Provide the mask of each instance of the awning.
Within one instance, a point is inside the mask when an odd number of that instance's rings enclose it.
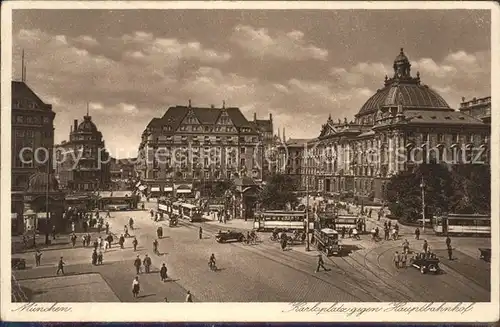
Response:
[[[178,188],[177,193],[191,193],[191,190],[185,189],[179,189]]]
[[[165,192],[169,192],[173,191],[173,188],[171,187],[165,187],[164,190]]]
[[[158,187],[152,187],[151,190],[151,192],[160,192],[160,188]]]
[[[37,218],[40,219],[47,219],[47,213],[43,212],[38,212],[37,214]],[[49,214],[49,219],[50,217],[50,212]]]

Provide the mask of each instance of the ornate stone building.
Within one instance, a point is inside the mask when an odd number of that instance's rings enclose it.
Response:
[[[29,183],[31,176],[39,171],[41,165],[44,171],[52,172],[52,150],[54,146],[54,119],[56,114],[52,109],[52,105],[44,103],[24,81],[12,81],[11,85],[12,89],[11,118],[11,147],[12,151],[11,160],[11,207],[12,229],[18,232],[23,232],[23,226],[24,196]]]
[[[168,195],[178,189],[183,189],[184,194],[193,188],[193,184],[198,184],[203,189],[216,181],[221,181],[244,176],[248,176],[257,179],[263,177],[261,171],[264,146],[269,138],[268,129],[272,130],[272,115],[268,120],[257,120],[255,116],[253,122],[248,121],[241,112],[239,108],[222,106],[222,108],[208,107],[193,107],[190,100],[189,105],[170,107],[161,118],[153,118],[143,132],[141,142],[139,146],[137,163],[135,168],[143,185],[148,186],[148,192],[152,197],[163,194]]]
[[[463,96],[460,105],[460,112],[464,113],[477,118],[481,120],[486,123],[491,124],[491,96],[488,97],[480,98],[475,97],[467,102]]]
[[[102,134],[97,128],[93,121],[91,116],[87,113],[80,124],[75,118],[73,126],[70,129],[69,142],[64,142],[57,146],[57,157],[56,174],[60,183],[61,188],[71,191],[87,191],[104,190],[108,188],[110,183],[110,159],[109,154],[106,149]]]
[[[385,187],[390,177],[403,170],[432,159],[451,164],[469,162],[474,159],[488,164],[490,126],[477,118],[451,108],[441,96],[422,82],[418,71],[415,77],[411,75],[411,65],[402,48],[393,65],[394,73],[390,79],[387,75],[381,88],[369,98],[356,115],[354,121],[348,122],[345,118],[336,122],[330,116],[323,126],[318,138],[307,143],[303,150],[303,162],[301,169],[303,188],[306,176],[311,180],[310,189],[335,194],[351,193],[362,198],[378,201],[383,200]]]

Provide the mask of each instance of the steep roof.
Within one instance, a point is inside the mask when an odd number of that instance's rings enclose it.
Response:
[[[38,106],[38,108],[29,108],[31,109],[52,110],[52,105],[44,103],[38,95],[24,82],[16,81],[12,81],[11,83],[12,101],[21,100],[27,100],[36,103]]]
[[[472,125],[489,126],[480,120],[472,116],[456,111],[441,111],[437,110],[433,111],[423,110],[409,110],[404,112],[405,117],[409,123],[424,124],[436,124],[459,125]]]

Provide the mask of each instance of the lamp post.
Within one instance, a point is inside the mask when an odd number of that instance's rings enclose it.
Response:
[[[421,190],[422,204],[422,230],[424,233],[425,229],[425,185],[423,177],[422,176],[420,186]]]
[[[305,251],[310,251],[309,228],[309,177],[308,172],[306,167],[306,246]]]

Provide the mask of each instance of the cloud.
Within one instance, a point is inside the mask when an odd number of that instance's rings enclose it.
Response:
[[[25,49],[27,65],[27,82],[44,101],[52,104],[56,114],[56,142],[67,139],[73,119],[82,119],[88,102],[93,121],[102,132],[108,148],[114,155],[135,156],[143,129],[153,117],[161,117],[170,105],[187,104],[189,98],[194,106],[221,106],[224,100],[227,106],[239,106],[248,119],[252,119],[254,111],[260,119],[267,118],[272,112],[276,129],[286,127],[288,137],[315,137],[330,113],[333,119],[352,119],[369,97],[382,87],[385,74],[393,75],[392,62],[360,62],[349,65],[331,67],[328,78],[305,77],[300,75],[273,79],[257,74],[248,75],[234,69],[231,54],[212,49],[195,40],[185,42],[177,39],[159,38],[150,33],[137,32],[119,37],[109,38],[93,45],[82,43],[82,36],[54,35],[36,29],[20,31],[14,35],[14,52],[13,77],[20,76],[20,49]],[[412,74],[421,73],[422,83],[427,84],[442,95],[455,109],[462,96],[469,97],[487,95],[490,89],[490,57],[488,52],[465,52],[458,49],[440,58],[416,58],[412,63]],[[305,41],[303,33],[296,31],[272,34],[265,29],[260,35],[261,40],[253,44],[269,44],[269,49],[261,49],[259,55],[294,60],[301,58],[314,58],[314,52],[302,50],[312,46]],[[328,62],[311,60],[312,64],[328,65]],[[300,52],[301,56],[290,56],[293,51]],[[292,67],[296,62],[286,61]],[[277,42],[281,38],[287,42]]]
[[[152,33],[138,32],[132,34],[125,35],[120,38],[125,42],[123,44],[132,49],[126,50],[125,56],[130,58],[147,62],[158,62],[162,58],[166,63],[166,58],[177,64],[180,60],[197,60],[203,63],[222,63],[231,59],[231,54],[226,52],[220,52],[213,49],[204,48],[198,41],[182,42],[176,39],[170,38],[155,38]]]
[[[328,56],[328,51],[308,43],[304,38],[304,33],[296,30],[286,33],[279,31],[270,34],[269,29],[261,28],[257,28],[247,25],[237,25],[234,29],[231,38],[233,42],[248,52],[251,56],[260,58],[269,57],[294,61],[309,60],[309,59],[326,60]]]
[[[94,38],[90,36],[86,35],[82,35],[74,39],[75,42],[82,44],[86,46],[92,47],[100,45],[99,44],[99,42]]]

